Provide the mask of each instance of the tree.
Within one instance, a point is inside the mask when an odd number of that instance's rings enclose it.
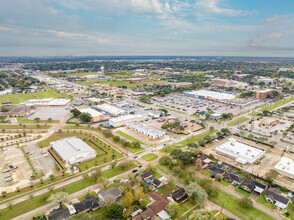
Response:
[[[166,190],[167,188],[168,192],[170,192],[174,189],[176,180],[175,179],[174,177],[169,177],[171,178],[168,178],[166,185]]]
[[[150,163],[146,165],[146,170],[152,170],[150,171],[154,172],[158,169],[152,164]]]
[[[104,188],[106,189],[106,188],[109,183],[109,182],[108,178],[104,177],[102,177],[101,180],[101,182]]]
[[[144,194],[144,190],[140,183],[137,183],[133,188],[133,193],[134,199],[135,201],[139,201],[143,198]]]
[[[50,174],[52,175],[49,175],[49,177],[52,181],[54,179],[54,175]]]
[[[239,202],[239,205],[247,209],[249,209],[253,207],[253,205],[252,200],[246,197],[242,198]]]
[[[207,210],[196,210],[198,211],[194,211],[188,218],[188,220],[209,220],[213,219],[213,213]]]
[[[196,182],[192,182],[192,183],[188,185],[187,190],[188,195],[191,197],[192,201],[198,203],[200,207],[204,207],[205,203],[206,202],[208,197],[206,191],[202,188]]]
[[[82,113],[77,116],[84,122],[90,122],[91,120],[91,115],[88,113]]]
[[[196,161],[196,168],[197,170],[201,170],[203,166],[202,161],[199,157]]]
[[[40,121],[40,117],[39,119],[38,117],[34,119],[38,124]]]
[[[127,192],[124,197],[124,201],[126,202],[126,206],[129,207],[130,207],[134,200],[134,197],[132,192]]]
[[[114,160],[111,164],[111,168],[114,169],[114,168],[117,164],[116,160],[115,162]]]
[[[48,121],[49,123],[52,122],[52,118],[48,118]]]
[[[82,113],[77,109],[76,108],[70,111],[72,112],[74,117],[76,117]]]
[[[179,211],[179,204],[177,202],[173,202],[172,204],[166,206],[166,210],[170,215],[173,219],[178,213]]]
[[[211,125],[209,128],[210,131],[213,131],[214,129],[213,125],[212,127]]]
[[[7,192],[6,191],[2,191],[1,194],[3,198],[6,196]]]
[[[216,182],[217,181],[221,181],[223,178],[222,174],[218,173],[215,177]]]
[[[197,143],[189,143],[188,146],[190,148],[198,148],[198,147]]]
[[[123,207],[121,205],[113,203],[114,204],[111,204],[108,210],[107,216],[112,219],[121,219],[123,216]]]
[[[69,194],[65,192],[61,191],[62,192],[58,192],[54,194],[53,194],[49,197],[49,201],[59,204],[60,207],[63,206],[61,205],[70,201],[69,198]]]

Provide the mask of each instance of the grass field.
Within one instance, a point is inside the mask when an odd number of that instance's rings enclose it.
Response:
[[[164,148],[163,147],[160,151],[164,153],[170,153],[172,150],[182,148],[186,146],[190,143],[194,143],[199,141],[203,139],[205,137],[209,135],[213,134],[217,132],[217,129],[215,129],[211,131],[211,130],[206,131],[202,133],[192,137],[193,138],[186,139],[180,142],[178,147],[175,145],[173,145],[167,150]]]
[[[227,126],[235,126],[239,124],[240,123],[242,123],[250,119],[248,118],[243,116],[241,117],[240,117],[231,122],[228,123]]]
[[[15,119],[17,119],[17,122],[22,123],[37,123],[35,124],[40,123],[45,123],[43,124],[48,123],[59,123],[59,120],[51,120],[51,122],[50,122],[47,120],[41,120],[38,122],[34,120],[26,118],[19,117]]]
[[[45,88],[49,91],[44,91],[32,93],[23,93],[10,95],[6,95],[0,96],[0,103],[9,102],[10,102],[13,104],[18,104],[26,101],[30,99],[35,99],[52,98],[56,98],[63,97],[70,98],[69,95],[65,94],[58,93],[58,92],[50,88]]]
[[[235,187],[234,191],[243,196],[248,197],[253,193],[250,193],[244,190],[238,186],[236,187]]]
[[[276,219],[259,210],[253,207],[254,208],[248,209],[244,208],[239,205],[239,199],[238,199],[231,195],[219,189],[218,190],[218,195],[215,197],[209,197],[210,200],[221,206],[223,205],[223,207],[234,214],[242,219],[248,220],[250,219],[269,220],[273,220]]]
[[[96,84],[108,84],[108,85],[117,87],[118,86],[123,86],[132,87],[143,86],[144,84],[153,85],[160,85],[169,84],[168,82],[162,81],[158,81],[140,82],[134,82],[134,83],[126,81],[120,80],[114,80],[110,81],[93,81],[79,82],[78,84],[86,86],[88,86]]]
[[[228,186],[232,184],[228,182],[226,182],[226,181],[222,179],[223,180],[217,181],[214,182],[221,184],[226,187],[228,187]]]
[[[121,131],[116,131],[116,133],[125,138],[131,141],[138,142],[143,145],[147,145],[146,144],[135,138]]]
[[[39,125],[39,127],[36,125],[1,125],[1,129],[47,129],[51,127],[51,125]]]
[[[20,203],[14,204],[12,205],[11,209],[8,207],[4,209],[1,210],[1,215],[0,219],[11,219],[15,217],[30,211],[37,208],[45,205],[49,203],[47,200],[50,195],[49,191],[48,193],[33,197],[32,199],[29,199]],[[53,190],[53,193],[59,192],[60,190],[64,189],[64,191],[70,194],[74,193],[92,185],[97,183],[92,178],[88,177],[70,184],[58,189]],[[132,169],[136,167],[137,166],[133,164],[124,170],[123,170],[118,167],[113,168],[102,172],[102,176],[107,177],[105,178],[110,178],[125,172]]]
[[[148,161],[152,161],[158,158],[158,156],[156,154],[150,153],[148,154],[147,154],[143,156],[142,157],[143,160]]]

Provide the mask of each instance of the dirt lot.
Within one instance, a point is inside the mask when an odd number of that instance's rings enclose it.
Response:
[[[234,136],[230,136],[220,141],[210,144],[205,147],[204,152],[207,154],[212,154],[218,159],[224,162],[234,165],[234,166],[253,174],[261,177],[265,175],[270,169],[273,169],[276,164],[280,161],[281,157],[284,152],[279,149],[275,148],[271,148],[265,145],[261,144],[256,144],[255,142],[235,136]],[[229,137],[232,137],[236,139],[241,142],[260,149],[264,149],[266,152],[263,158],[259,161],[262,162],[258,165],[253,164],[249,164],[243,165],[230,158],[220,155],[215,151],[215,147],[227,141]]]
[[[13,147],[5,147],[2,152],[1,150],[0,153],[0,165],[1,169],[0,176],[0,191],[4,191],[8,192],[15,191],[17,187],[21,188],[27,185],[29,185],[30,181],[29,179],[33,173],[31,169],[20,148],[16,146],[11,146]],[[8,172],[3,174],[1,170],[8,169],[8,164],[12,164],[14,166],[18,166],[18,168],[13,171]],[[7,183],[4,176],[9,173],[12,174],[13,181]]]

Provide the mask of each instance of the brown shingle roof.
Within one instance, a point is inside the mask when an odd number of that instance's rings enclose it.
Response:
[[[147,207],[149,208],[156,214],[163,210],[165,210],[165,209],[169,202],[168,201],[168,200],[163,197],[156,192],[152,192],[147,195],[149,196],[156,202],[154,202]]]

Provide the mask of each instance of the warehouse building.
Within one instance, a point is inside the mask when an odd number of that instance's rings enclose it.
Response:
[[[91,122],[96,122],[101,121],[104,117],[104,115],[100,112],[91,108],[86,108],[78,110],[82,113],[89,113],[91,116]]]
[[[106,104],[100,104],[102,105],[97,105],[96,108],[101,110],[111,115],[116,116],[120,115],[125,114],[125,110],[122,109],[112,105]]]
[[[83,141],[80,139],[76,137],[70,137],[68,138],[67,138],[56,141],[50,143],[51,148],[53,151],[59,158],[64,164],[72,166],[76,164],[96,158],[96,156],[97,152],[91,147]]]
[[[156,139],[164,136],[165,134],[165,132],[157,129],[153,127],[147,125],[139,122],[130,122],[126,123],[127,126],[128,127],[147,136],[153,139]]]
[[[139,115],[125,115],[110,119],[109,120],[109,125],[111,125],[115,127],[118,127],[123,125],[129,122],[138,121],[142,120],[143,118],[143,116],[138,114]]]
[[[188,96],[192,96],[198,98],[205,99],[217,102],[219,102],[223,100],[231,100],[235,98],[235,95],[226,93],[222,93],[213,91],[205,90],[201,90],[197,91],[185,92],[184,94]]]
[[[282,174],[289,177],[294,179],[294,161],[291,159],[284,157],[282,157],[280,161],[274,168],[277,170]]]
[[[70,100],[62,98],[55,99],[53,98],[46,98],[42,99],[35,99],[27,100],[27,101],[22,104],[24,104],[28,106],[64,106],[71,102],[70,101]]]
[[[240,142],[233,138],[229,138],[228,141],[216,147],[216,152],[224,156],[234,159],[235,161],[244,165],[247,163],[251,164],[258,160],[262,158],[265,153],[265,151],[248,145]]]

